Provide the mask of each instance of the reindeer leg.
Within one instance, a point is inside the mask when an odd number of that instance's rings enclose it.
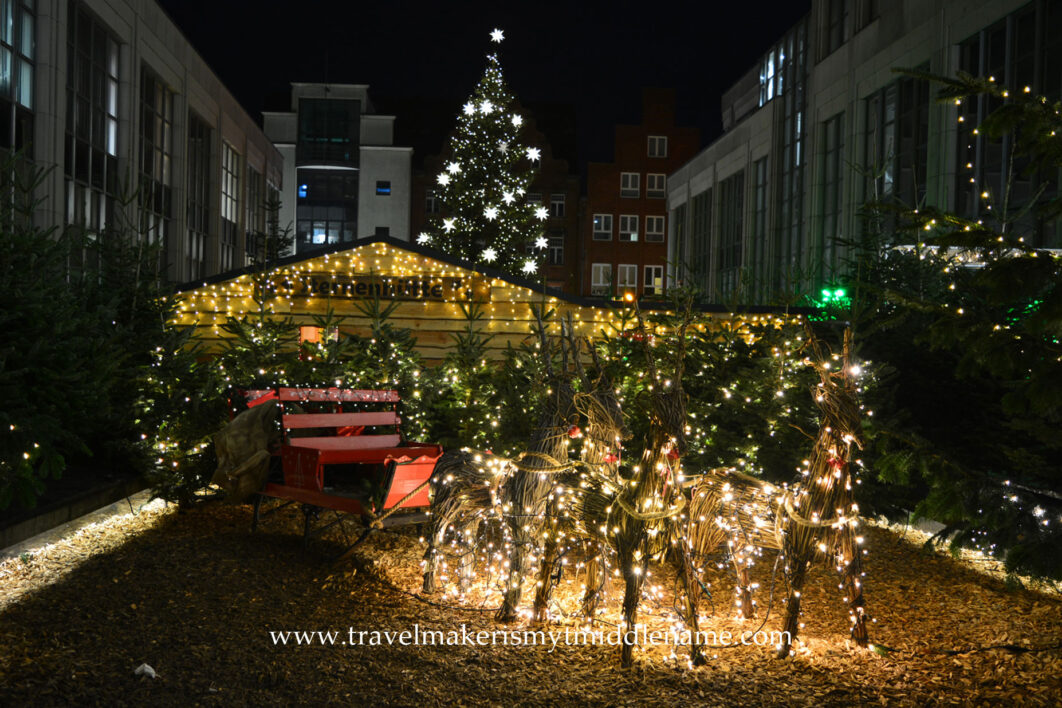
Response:
[[[838,531],[839,535],[843,579],[842,584],[846,601],[849,606],[852,638],[860,647],[866,647],[869,641],[862,584],[861,579],[863,575],[861,551],[856,543],[853,530],[850,526],[846,525]]]
[[[558,548],[556,532],[556,519],[551,510],[547,514],[548,522],[551,526],[544,545],[542,558],[539,571],[535,596],[532,613],[532,626],[544,625],[548,620],[548,606],[552,591],[552,574],[558,558]]]
[[[699,591],[700,587],[697,579],[692,557],[689,552],[686,539],[682,539],[677,565],[678,574],[681,581],[684,595],[683,607],[684,621],[691,635],[690,651],[692,664],[696,666],[704,665],[706,661],[702,647],[696,642],[699,628],[698,621]]]
[[[633,663],[633,642],[627,642],[628,633],[632,633],[636,637],[636,631],[637,610],[640,603],[642,587],[648,564],[648,555],[643,553],[641,560],[634,560],[634,553],[622,553],[619,558],[621,566],[624,570],[625,588],[624,598],[622,607],[625,631],[621,648],[621,668],[630,668]]]
[[[798,635],[801,600],[801,593],[803,589],[809,564],[809,559],[805,557],[791,558],[792,564],[790,582],[790,592],[787,600],[786,611],[782,631],[782,642],[776,654],[777,658],[783,659],[788,657],[792,643]]]

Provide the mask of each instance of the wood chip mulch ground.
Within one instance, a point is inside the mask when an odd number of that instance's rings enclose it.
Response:
[[[187,513],[157,508],[92,526],[50,547],[0,564],[0,705],[380,705],[810,705],[1048,705],[1062,702],[1062,601],[1054,594],[1012,587],[953,558],[926,552],[887,528],[868,528],[867,595],[873,641],[889,648],[885,655],[850,647],[833,571],[817,568],[805,593],[805,641],[792,659],[777,661],[770,646],[713,647],[708,666],[690,669],[683,649],[642,647],[633,670],[621,671],[614,646],[469,646],[460,633],[513,631],[493,622],[489,612],[454,608],[444,595],[418,600],[420,545],[414,530],[373,534],[352,559],[334,566],[327,559],[337,548],[324,541],[303,550],[295,511],[251,535],[248,507],[205,506]],[[729,582],[722,571],[711,585],[716,609],[703,629],[739,633],[761,624],[730,619]],[[454,632],[463,646],[402,646],[397,634],[373,647],[371,632],[414,630]],[[653,577],[660,596],[643,604],[642,618],[651,629],[668,627],[671,584],[664,569]],[[335,644],[275,643],[272,633],[290,631],[337,632]],[[759,563],[761,616],[769,603],[772,558]],[[779,628],[781,582],[765,630]],[[579,578],[566,577],[557,597],[572,595]],[[598,626],[608,631],[616,613],[610,608]],[[152,668],[155,678],[134,674],[143,663]],[[552,630],[578,627],[575,620],[562,620]],[[349,643],[351,629],[363,643]]]

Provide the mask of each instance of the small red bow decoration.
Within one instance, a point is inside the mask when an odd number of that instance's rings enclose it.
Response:
[[[614,463],[619,461],[619,457],[615,454],[611,453],[604,458],[604,463]]]

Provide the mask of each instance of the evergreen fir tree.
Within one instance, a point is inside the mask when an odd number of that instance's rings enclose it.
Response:
[[[856,314],[863,353],[878,363],[876,385],[869,387],[867,401],[879,414],[869,421],[869,464],[887,485],[884,496],[946,526],[937,536],[957,547],[970,547],[1005,560],[1008,570],[1057,579],[1062,577],[1062,564],[1057,553],[1062,497],[1062,441],[1057,432],[1062,422],[1062,260],[1053,252],[1034,247],[1036,222],[1049,223],[1058,216],[1058,201],[1039,191],[1024,203],[984,190],[984,214],[972,219],[928,207],[898,213],[895,230],[879,242],[868,243],[861,252],[859,289],[867,303]],[[1013,147],[1007,175],[1014,180],[1021,169],[1055,175],[1062,164],[1062,104],[965,75],[950,79],[914,73],[944,84],[938,98],[959,104],[986,95],[1000,106],[973,129],[991,141],[1007,138]],[[888,248],[896,243],[912,245],[902,249]]]
[[[537,272],[547,245],[540,226],[548,214],[542,205],[528,203],[526,191],[534,176],[534,167],[540,158],[540,149],[522,144],[520,137],[525,122],[504,80],[498,55],[490,54],[484,75],[465,104],[447,150],[449,157],[446,167],[435,178],[435,190],[443,205],[442,214],[430,225],[430,232],[419,234],[418,243],[431,245],[473,263],[493,266],[512,273],[528,276]],[[500,42],[503,34],[497,29],[492,34],[493,41]]]

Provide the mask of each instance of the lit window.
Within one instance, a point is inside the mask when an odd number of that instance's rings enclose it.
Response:
[[[640,173],[629,173],[625,172],[621,174],[621,197],[631,197],[635,198],[640,196]]]
[[[593,214],[593,240],[598,241],[612,241],[613,219],[612,214]]]
[[[648,136],[648,156],[652,158],[666,158],[668,150],[668,138],[665,136]]]
[[[638,225],[639,217],[636,215],[621,215],[619,219],[619,241],[624,242],[638,242]]]
[[[592,266],[592,282],[591,295],[607,295],[611,292],[612,280],[612,265],[607,263],[594,263]]]
[[[376,183],[376,194],[382,196],[390,196],[391,192],[391,182],[389,181],[378,180]]]
[[[646,216],[645,240],[648,242],[661,243],[664,241],[664,229],[665,217],[661,215],[653,216]]]
[[[664,268],[660,265],[650,265],[645,267],[644,294],[648,296],[653,296],[662,295],[664,291]]]
[[[666,195],[666,174],[651,173],[647,175],[647,197],[654,198],[664,198]]]

